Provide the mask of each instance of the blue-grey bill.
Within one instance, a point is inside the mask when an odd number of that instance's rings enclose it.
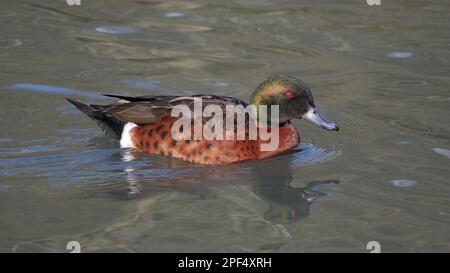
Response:
[[[327,130],[332,130],[337,131],[339,130],[339,126],[337,124],[330,121],[321,115],[319,111],[313,107],[310,107],[308,111],[304,114],[302,115],[302,119],[304,119],[318,126]]]

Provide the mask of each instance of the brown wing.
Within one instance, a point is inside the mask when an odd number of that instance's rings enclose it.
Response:
[[[246,102],[230,97],[210,95],[177,96],[151,96],[131,97],[111,95],[107,95],[107,96],[121,99],[122,100],[128,101],[124,103],[109,105],[106,110],[116,118],[124,122],[132,122],[140,125],[154,123],[164,116],[170,115],[173,108],[180,105],[186,105],[190,110],[193,117],[194,112],[194,107],[195,101],[201,100],[202,104],[202,110],[209,105],[216,105],[220,107],[225,114],[227,104],[228,105],[241,106],[243,110],[248,104]]]

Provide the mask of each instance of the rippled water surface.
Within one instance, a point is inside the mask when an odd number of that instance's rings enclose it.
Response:
[[[63,1],[0,1],[0,252],[66,252],[67,241],[79,241],[83,251],[134,252],[176,251],[217,252],[229,251],[286,252],[334,251],[366,252],[367,241],[379,241],[382,251],[450,251],[450,12],[450,1],[383,1],[380,7],[370,7],[363,0],[343,1],[157,1],[81,0],[81,6],[69,6]],[[118,148],[104,137],[96,125],[63,99],[67,96],[97,103],[112,102],[99,94],[106,93],[134,95],[155,94],[221,94],[246,100],[257,84],[275,72],[289,73],[308,82],[323,113],[341,125],[340,132],[328,132],[301,121],[294,122],[302,137],[302,144],[288,154],[258,162],[253,161],[223,166],[207,167]]]

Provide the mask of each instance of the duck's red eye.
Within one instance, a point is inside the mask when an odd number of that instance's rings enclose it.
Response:
[[[292,90],[288,90],[284,92],[284,96],[289,99],[295,98],[294,97],[294,92]]]

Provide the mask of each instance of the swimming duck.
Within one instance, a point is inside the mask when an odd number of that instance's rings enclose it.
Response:
[[[67,100],[96,122],[110,139],[119,142],[122,148],[132,148],[155,155],[164,155],[199,164],[222,164],[238,162],[246,160],[259,160],[278,155],[294,148],[300,143],[300,136],[295,127],[290,123],[290,119],[304,119],[327,130],[337,131],[340,127],[322,116],[316,107],[310,89],[305,82],[292,76],[282,74],[269,77],[257,87],[250,97],[250,104],[255,107],[267,105],[267,110],[278,106],[278,117],[269,114],[265,121],[257,114],[253,116],[248,112],[244,111],[245,122],[243,127],[238,124],[239,115],[233,115],[234,122],[232,126],[224,129],[225,135],[238,135],[240,131],[245,138],[229,138],[225,137],[212,139],[188,137],[187,131],[192,134],[197,122],[204,126],[216,116],[212,114],[209,119],[202,115],[199,120],[195,113],[195,103],[201,101],[201,110],[205,110],[209,106],[214,106],[225,113],[229,106],[233,106],[237,109],[248,109],[249,104],[241,100],[232,97],[211,95],[174,96],[166,95],[144,96],[134,97],[104,94],[105,96],[120,99],[117,103],[106,105],[87,104],[67,97]],[[275,149],[262,149],[262,144],[268,144],[269,140],[257,132],[255,137],[251,138],[252,133],[249,120],[256,120],[256,125],[260,130],[263,126],[269,133],[277,131],[278,140]],[[183,117],[173,115],[172,111],[182,106],[193,114],[189,119],[192,126],[183,129],[181,125],[178,131],[172,129]],[[224,118],[222,124],[226,123]]]

